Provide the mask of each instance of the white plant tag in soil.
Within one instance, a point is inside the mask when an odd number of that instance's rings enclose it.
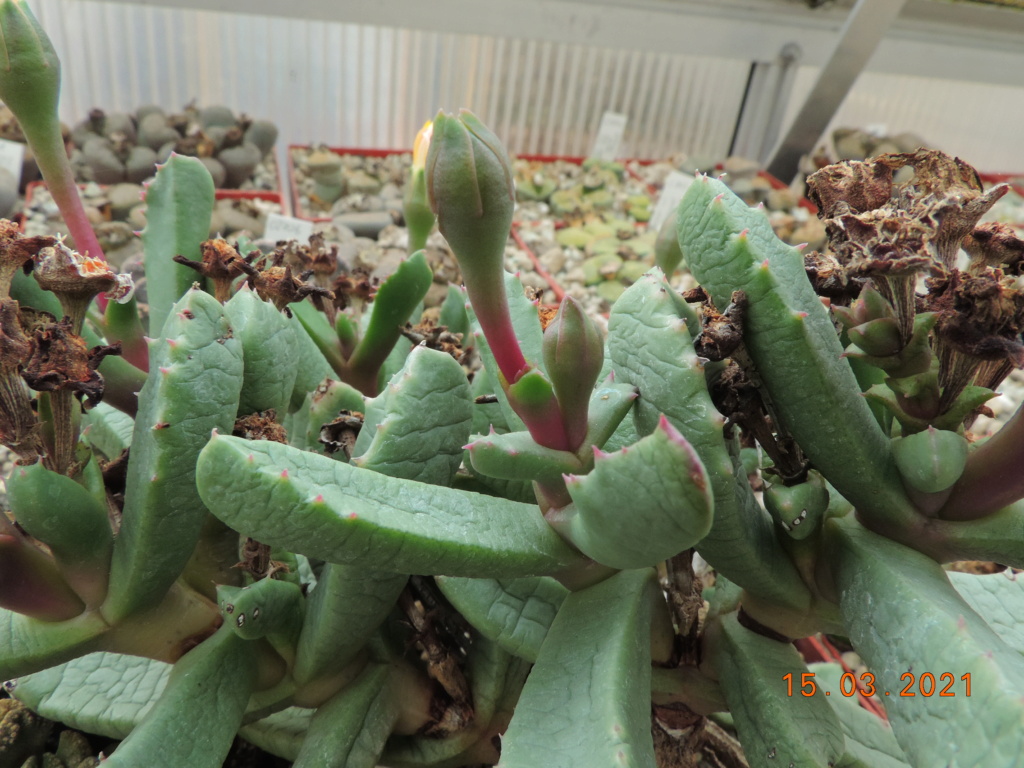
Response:
[[[10,171],[16,181],[20,182],[23,160],[25,149],[25,145],[19,142],[0,139],[0,167],[4,168]]]
[[[263,239],[275,242],[286,240],[296,240],[303,244],[307,243],[313,232],[313,222],[270,212],[267,218]]]
[[[601,160],[614,161],[618,156],[627,121],[627,115],[608,111],[603,113],[595,141],[590,156]]]
[[[657,231],[678,206],[685,192],[694,181],[694,176],[676,171],[671,171],[666,178],[660,196],[649,221],[649,229]]]

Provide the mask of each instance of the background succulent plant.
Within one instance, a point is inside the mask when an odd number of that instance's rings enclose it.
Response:
[[[269,120],[255,120],[247,116],[238,116],[228,107],[217,105],[198,108],[190,104],[178,113],[167,114],[161,107],[150,105],[141,107],[134,113],[107,113],[100,109],[93,109],[89,116],[72,129],[70,136],[76,148],[71,159],[78,169],[78,180],[110,184],[125,182],[139,183],[153,176],[157,163],[165,162],[172,152],[198,158],[210,173],[217,188],[237,188],[249,181],[260,162],[272,154],[277,135],[277,127]]]

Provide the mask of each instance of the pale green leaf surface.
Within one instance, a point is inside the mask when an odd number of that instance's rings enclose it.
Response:
[[[375,768],[392,727],[400,712],[400,705],[389,683],[390,666],[383,664],[371,664],[351,683],[317,709],[292,768]]]
[[[130,447],[134,423],[133,418],[105,403],[101,402],[86,412],[82,417],[82,424],[86,439],[108,459],[117,458],[124,449]]]
[[[273,409],[279,417],[283,416],[289,407],[295,384],[298,367],[298,345],[293,324],[273,304],[262,299],[253,291],[243,287],[224,306],[224,311],[233,329],[235,337],[241,341],[244,372],[238,408],[238,417]]]
[[[641,393],[632,410],[637,434],[650,434],[663,413],[697,451],[708,473],[716,505],[712,527],[697,549],[712,566],[753,593],[805,609],[810,597],[800,577],[777,540],[771,518],[759,507],[745,479],[737,476],[723,437],[724,420],[714,407],[708,393],[703,370],[694,351],[692,337],[659,270],[651,270],[626,291],[611,309],[608,346],[617,381],[635,385]],[[620,432],[617,439],[629,440],[629,436]]]
[[[620,767],[625,768],[653,768],[655,763],[650,716],[650,592],[657,589],[653,570],[623,571],[605,581],[569,595],[552,624],[502,742],[501,768],[535,768],[542,765],[566,768]]]
[[[236,636],[227,626],[218,632],[181,658],[169,674],[163,692],[135,728],[104,763],[105,768],[135,768],[144,765],[154,768],[221,768],[242,720],[256,676],[255,645]]]
[[[811,286],[800,251],[778,239],[764,213],[750,208],[721,181],[703,176],[689,187],[677,210],[677,228],[680,245],[695,278],[714,300],[717,310],[724,311],[735,291],[745,291],[748,303],[744,319],[743,341],[771,398],[776,412],[818,470],[857,507],[888,517],[910,506],[893,462],[889,438],[881,430],[861,392],[828,313]],[[841,423],[834,417],[843,414]]]
[[[306,708],[290,707],[242,727],[239,732],[240,736],[265,751],[288,760],[294,760],[297,756],[315,710]]]
[[[829,520],[826,526],[842,616],[854,646],[876,677],[876,687],[882,692],[892,729],[910,764],[918,768],[945,766],[952,768],[1008,768],[1019,766],[1024,747],[1024,658],[1000,638],[952,587],[944,571],[929,557],[863,529],[853,521]],[[940,690],[946,683],[941,674],[953,675],[952,696],[921,696],[917,684],[924,673],[932,674]],[[901,694],[908,682],[900,677],[907,673],[914,675],[913,697]],[[971,695],[967,697],[964,674],[971,675]]]
[[[52,622],[42,621],[8,610],[0,609],[0,648],[4,649],[0,657],[0,681],[36,672],[56,664],[60,664],[97,647],[108,626],[93,612],[64,622]]]
[[[364,423],[353,451],[354,465],[390,476],[437,485],[449,486],[462,461],[463,447],[468,440],[472,417],[472,404],[469,385],[462,367],[447,353],[418,346],[408,356],[403,367],[391,380],[380,395],[367,403]]]
[[[164,662],[116,653],[98,652],[88,654],[61,665],[17,679],[12,695],[43,716],[61,722],[68,727],[115,739],[124,739],[141,720],[164,690],[172,666]]]
[[[836,663],[817,663],[808,665],[808,669],[815,674],[816,683],[831,694],[828,698],[839,719],[845,738],[845,752],[836,768],[907,768],[908,764],[888,722],[861,706],[856,695],[848,697],[842,694],[844,668]],[[847,677],[845,691],[854,691],[852,682]]]
[[[210,295],[192,289],[174,307],[161,337],[150,350],[150,374],[139,396],[139,408],[132,440],[132,450],[127,472],[123,522],[115,542],[109,593],[102,609],[108,620],[115,621],[142,607],[157,604],[185,566],[195,546],[205,511],[195,486],[195,459],[214,429],[230,433],[235,421],[243,369],[241,345],[233,336],[221,305]]]
[[[149,314],[149,334],[155,338],[163,327],[172,307],[195,282],[203,284],[204,280],[195,270],[172,261],[175,255],[182,255],[195,261],[201,260],[200,244],[208,238],[215,194],[213,180],[208,170],[197,158],[172,154],[169,160],[159,167],[155,178],[146,191],[146,225],[141,235],[145,253],[145,267]]]
[[[947,576],[959,594],[986,622],[1004,642],[1019,653],[1024,653],[1024,580],[1018,572],[1008,570],[1001,573],[980,575],[957,572],[947,572]]]
[[[713,664],[731,713],[750,768],[774,768],[781,765],[796,768],[827,768],[838,761],[844,750],[844,738],[839,721],[820,686],[813,696],[806,697],[800,694],[801,674],[807,669],[794,646],[756,634],[740,625],[734,612],[720,617],[718,629],[709,640]],[[793,674],[793,696],[788,695],[787,682],[782,678],[787,674]]]
[[[357,567],[328,563],[322,569],[315,588],[310,592],[306,601],[306,610],[296,652],[296,661],[293,675],[301,684],[342,668],[362,648],[393,607],[407,580],[407,575],[381,571],[375,568]]]
[[[216,436],[202,452],[197,466],[197,481],[202,498],[220,519],[239,531],[258,540],[319,559],[405,573],[475,576],[508,576],[549,575],[581,560],[554,532],[534,506],[389,477],[280,444]]]
[[[470,624],[509,653],[532,662],[536,661],[542,643],[558,611],[568,594],[568,589],[550,577],[531,577],[516,579],[471,579],[455,577],[437,576],[435,581],[443,594]]]
[[[697,544],[708,532],[712,523],[714,501],[707,473],[693,449],[667,421],[634,445],[614,453],[597,455],[594,469],[586,476],[568,478],[567,487],[577,512],[569,519],[569,536],[579,549],[601,564],[621,569],[651,566]]]

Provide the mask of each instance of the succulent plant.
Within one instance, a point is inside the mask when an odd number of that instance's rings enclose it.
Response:
[[[85,181],[112,184],[124,181],[139,183],[154,176],[158,162],[165,162],[172,152],[198,157],[211,173],[218,188],[236,188],[249,180],[260,161],[271,154],[277,137],[277,128],[268,121],[235,116],[233,110],[221,105],[213,105],[200,109],[188,108],[181,114],[168,115],[158,106],[143,106],[133,115],[122,113],[107,114],[97,108],[73,129],[71,136],[78,148]]]
[[[200,162],[173,157],[147,195],[146,277],[164,288],[152,300],[145,382],[132,402],[142,372],[122,359],[99,382],[78,332],[88,292],[110,284],[104,268],[9,231],[1,242],[0,284],[13,292],[0,303],[0,437],[23,458],[8,484],[16,526],[0,517],[0,667],[6,690],[43,715],[122,741],[105,765],[219,766],[236,734],[306,766],[611,765],[991,766],[1019,763],[1024,676],[1018,618],[1021,580],[947,573],[939,564],[968,557],[1024,567],[1020,413],[988,441],[971,443],[965,426],[1021,355],[1022,293],[1008,277],[1013,234],[976,223],[1003,190],[984,191],[968,165],[922,151],[827,169],[812,185],[832,238],[829,252],[805,254],[777,239],[765,217],[707,176],[692,184],[676,212],[679,247],[701,288],[679,297],[655,268],[628,287],[612,308],[607,339],[570,298],[545,322],[501,261],[515,194],[507,154],[493,132],[466,112],[436,117],[424,180],[440,229],[458,258],[467,289],[453,288],[441,315],[466,327],[485,365],[470,379],[437,336],[411,349],[391,344],[419,301],[419,266],[385,283],[359,321],[336,307],[333,328],[313,306],[329,297],[292,277],[295,248],[263,263],[220,242],[202,244],[213,185]],[[850,639],[868,671],[808,665],[791,641],[823,633]],[[112,398],[83,415],[30,403],[24,381]],[[110,304],[100,330],[127,349],[143,339],[129,304]],[[68,316],[65,348],[78,350],[77,367],[53,376],[54,324],[39,311]],[[706,590],[692,567],[694,549],[715,569]],[[953,258],[965,237],[978,256],[961,272]],[[52,277],[60,254],[80,273],[68,283]],[[890,171],[911,165],[915,182],[895,186]],[[888,721],[847,700],[859,691]],[[307,267],[332,256],[310,246]],[[919,273],[928,272],[927,294],[915,295]]]

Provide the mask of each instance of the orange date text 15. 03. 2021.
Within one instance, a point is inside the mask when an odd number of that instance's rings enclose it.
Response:
[[[877,695],[910,697],[919,696],[929,697],[934,695],[944,697],[971,696],[971,673],[966,673],[958,679],[951,673],[943,673],[936,675],[929,673],[916,674],[909,672],[902,674],[900,680],[903,687],[897,691],[881,691],[877,688],[874,675],[870,672],[864,672],[858,676],[851,672],[845,672],[840,679],[839,694],[848,697],[856,695],[871,696]],[[806,697],[814,696],[819,687],[815,680],[815,672],[801,673],[795,692]],[[794,696],[794,675],[790,673],[781,677],[787,686],[787,696]],[[825,696],[832,695],[833,691],[823,690]]]

